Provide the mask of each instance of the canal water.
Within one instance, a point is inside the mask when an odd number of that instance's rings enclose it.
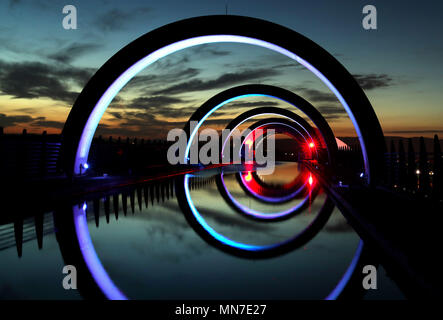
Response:
[[[248,254],[265,248],[278,248],[281,243],[286,243],[312,226],[326,200],[326,196],[313,178],[293,163],[279,163],[273,176],[262,176],[256,172],[241,170],[214,171],[191,175],[163,183],[171,187],[161,194],[153,189],[145,193],[140,209],[136,200],[134,214],[129,203],[128,213],[124,216],[123,195],[119,194],[118,219],[112,213],[108,223],[102,199],[100,207],[98,228],[94,218],[92,201],[84,204],[88,232],[98,259],[116,288],[128,298],[136,299],[324,299],[333,292],[353,260],[361,240],[335,207],[323,227],[308,240],[300,242],[290,249],[266,256]],[[83,299],[78,290],[65,290],[62,285],[64,260],[56,236],[52,212],[44,216],[44,235],[43,248],[39,250],[33,234],[33,218],[24,222],[23,257],[18,257],[14,241],[13,225],[0,226],[0,290],[0,299]],[[377,273],[377,290],[364,291],[364,299],[404,299],[403,295],[380,266]],[[182,189],[186,204],[176,193]],[[177,189],[177,184],[184,181],[187,187]],[[187,214],[183,208],[191,208]],[[281,215],[279,219],[271,219],[277,215]],[[303,192],[293,195],[302,188]]]

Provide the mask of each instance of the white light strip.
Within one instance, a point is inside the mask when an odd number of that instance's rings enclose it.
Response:
[[[80,174],[80,168],[81,164],[86,163],[88,156],[91,143],[99,122],[108,106],[121,89],[136,75],[151,64],[168,55],[189,47],[203,44],[224,42],[250,44],[269,49],[282,54],[300,63],[312,72],[330,88],[342,104],[352,121],[359,137],[362,148],[367,176],[369,176],[368,158],[359,127],[353,114],[348,105],[342,96],[329,80],[325,76],[309,63],[288,50],[274,44],[261,40],[253,38],[235,35],[208,35],[182,40],[166,46],[153,52],[137,62],[120,75],[105,92],[99,100],[90,115],[82,133],[76,155],[75,165],[74,169],[76,174]]]

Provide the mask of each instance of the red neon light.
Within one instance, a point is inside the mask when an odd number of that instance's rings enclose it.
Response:
[[[309,143],[309,147],[312,148],[316,147],[315,146],[314,142],[310,142],[312,143]]]
[[[245,177],[245,179],[248,183],[249,182],[252,180],[252,175],[250,171],[249,171]]]
[[[313,180],[313,179],[312,175],[310,175],[308,181],[308,182],[311,187],[314,181]]]

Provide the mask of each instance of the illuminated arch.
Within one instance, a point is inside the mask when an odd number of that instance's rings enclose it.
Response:
[[[204,121],[214,112],[228,103],[246,97],[253,97],[262,96],[271,97],[285,102],[304,113],[314,124],[318,129],[328,152],[328,165],[332,171],[335,167],[335,155],[337,151],[337,144],[332,130],[326,120],[316,108],[300,96],[288,90],[276,86],[257,84],[249,84],[231,88],[221,92],[212,97],[196,110],[189,119],[184,128],[189,138],[188,148],[186,149],[185,160],[189,153],[190,144]],[[295,122],[303,129],[307,136],[312,140],[317,134],[306,120],[289,110],[276,107],[263,107],[251,109],[243,113],[233,120],[227,125],[226,129],[232,131],[244,122],[255,116],[268,114],[273,115],[278,115],[290,119]],[[193,127],[191,133],[191,122],[197,122],[197,126]],[[227,138],[222,143],[222,154],[224,149]]]
[[[270,22],[254,18],[229,15],[223,16],[208,16],[192,18],[172,23],[145,34],[122,49],[104,64],[90,80],[78,97],[68,117],[63,130],[63,163],[68,174],[80,174],[82,166],[86,165],[92,139],[101,117],[112,100],[123,87],[139,72],[156,61],[174,52],[197,45],[210,43],[229,42],[250,44],[266,48],[282,54],[302,64],[327,85],[336,96],[347,112],[357,132],[362,149],[367,181],[372,183],[376,177],[383,178],[383,159],[385,144],[382,130],[373,108],[363,91],[350,73],[330,54],[311,40],[292,30]]]
[[[174,52],[193,46],[202,44],[224,42],[244,43],[264,47],[284,55],[300,63],[312,72],[330,88],[346,110],[357,132],[362,149],[367,182],[374,183],[376,179],[383,177],[383,168],[385,144],[382,131],[376,115],[363,91],[349,72],[330,54],[314,42],[294,31],[276,24],[255,18],[228,15],[199,17],[183,20],[161,27],[142,36],[123,48],[103,65],[89,81],[76,100],[63,129],[62,162],[67,174],[73,176],[80,174],[83,168],[87,170],[87,161],[92,140],[99,122],[110,103],[122,88],[139,72],[156,61]],[[356,267],[355,258],[351,265],[346,274],[351,274]],[[77,234],[84,234],[78,230],[85,226],[74,221]],[[81,242],[86,239],[77,239]]]

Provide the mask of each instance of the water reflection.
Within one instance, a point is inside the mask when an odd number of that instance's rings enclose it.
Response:
[[[257,240],[263,242],[262,238],[266,237],[266,233],[259,233],[251,236],[255,243],[246,243],[227,236],[219,232],[207,222],[199,206],[198,201],[194,200],[188,187],[194,176],[188,174],[183,177],[183,181],[177,182],[177,194],[180,206],[190,224],[198,234],[202,236],[207,242],[226,252],[243,257],[258,258],[277,256],[296,249],[306,243],[323,227],[332,211],[334,204],[327,198],[319,209],[319,214],[315,216],[309,224],[302,227],[300,232],[294,234],[294,226],[285,229],[292,229],[292,234],[281,240],[281,232],[279,233],[280,241],[258,244]],[[231,175],[230,180],[223,171],[216,178],[218,192],[212,191],[213,196],[209,197],[199,196],[202,202],[209,201],[213,204],[223,202],[216,198],[217,193],[221,195],[225,202],[236,212],[243,216],[253,218],[260,223],[280,220],[294,215],[301,212],[303,207],[312,202],[318,192],[318,186],[305,182],[301,182],[294,196],[284,204],[262,201],[257,209],[253,208],[255,199],[251,199],[246,193],[241,194],[238,184],[244,187],[253,180],[243,182],[241,176],[248,175],[249,170]],[[293,170],[294,180],[307,181],[310,174],[303,170]],[[274,190],[281,190],[281,193],[275,192],[275,199],[282,198],[286,185],[275,185]],[[232,215],[223,210],[222,219],[232,219]],[[265,189],[257,188],[254,192],[260,196]],[[210,216],[214,216],[214,209],[209,209]],[[229,191],[237,183],[237,189]],[[249,204],[240,203],[249,199]],[[237,175],[237,181],[231,178]],[[272,175],[280,175],[278,171]],[[243,230],[237,230],[240,235]],[[242,202],[236,199],[243,198]],[[295,223],[294,219],[289,223]],[[295,167],[299,165],[291,164]],[[238,222],[238,226],[243,225]],[[267,206],[271,208],[263,208]]]
[[[226,184],[231,186],[239,181],[234,177],[244,171],[229,173],[222,170],[218,172],[180,176],[174,180],[177,201],[166,199],[163,205],[149,209],[143,208],[141,213],[119,221],[117,225],[112,223],[103,228],[90,228],[93,221],[86,223],[90,210],[84,210],[86,206],[75,206],[74,211],[74,227],[67,221],[60,222],[58,236],[63,255],[66,261],[79,267],[83,280],[81,292],[87,296],[99,296],[103,293],[107,298],[194,299],[221,298],[276,298],[283,299],[312,298],[322,299],[332,292],[347,269],[358,247],[359,239],[350,229],[342,230],[332,243],[326,235],[335,229],[332,224],[344,224],[342,218],[336,212],[328,228],[319,233],[332,213],[332,207],[326,206],[325,214],[321,213],[328,200],[319,190],[310,205],[311,211],[307,210],[296,217],[275,223],[247,219],[234,210],[218,192],[219,185],[216,180],[226,174]],[[249,196],[238,186],[237,190],[230,190],[240,201],[245,202]],[[317,274],[327,261],[330,265],[329,272],[321,276]],[[290,206],[301,200],[296,198],[276,206]],[[190,208],[197,209],[203,213],[198,218]],[[264,209],[265,203],[257,201],[259,211]],[[308,191],[302,195],[309,197],[309,184],[304,184]],[[318,207],[320,214],[313,213]],[[269,209],[276,209],[274,204]]]
[[[320,186],[309,183],[309,173],[294,163],[280,163],[273,176],[258,176],[252,168],[229,167],[202,171],[198,173],[123,187],[115,191],[81,203],[73,208],[69,206],[54,213],[54,222],[50,215],[44,215],[44,234],[50,233],[51,226],[55,227],[59,249],[54,248],[53,234],[45,236],[45,246],[50,246],[50,250],[60,250],[62,257],[55,265],[71,264],[77,266],[80,292],[84,298],[183,299],[323,299],[332,293],[334,298],[340,294],[361,295],[361,286],[352,287],[353,273],[349,273],[345,282],[341,281],[352,263],[359,246],[359,239],[338,211],[330,207],[321,213],[328,201]],[[222,177],[227,191],[239,204],[264,216],[290,210],[309,198],[307,205],[296,214],[284,219],[259,219],[248,217],[229,202],[220,190]],[[187,193],[207,225],[218,234],[237,243],[243,243],[245,247],[233,247],[212,237],[188,208],[190,203],[182,201]],[[64,292],[60,286],[51,292],[57,297],[78,297],[69,292]],[[253,195],[245,184],[253,181],[259,186]],[[29,220],[24,225],[23,240],[28,238]],[[24,258],[31,251],[25,246]],[[259,196],[277,200],[267,202]],[[53,273],[53,277],[61,280],[61,275]],[[349,284],[339,288],[338,283]],[[281,200],[288,195],[294,198]],[[243,250],[252,247],[260,250]],[[250,172],[251,180],[246,180]],[[8,235],[11,241],[10,227]]]

